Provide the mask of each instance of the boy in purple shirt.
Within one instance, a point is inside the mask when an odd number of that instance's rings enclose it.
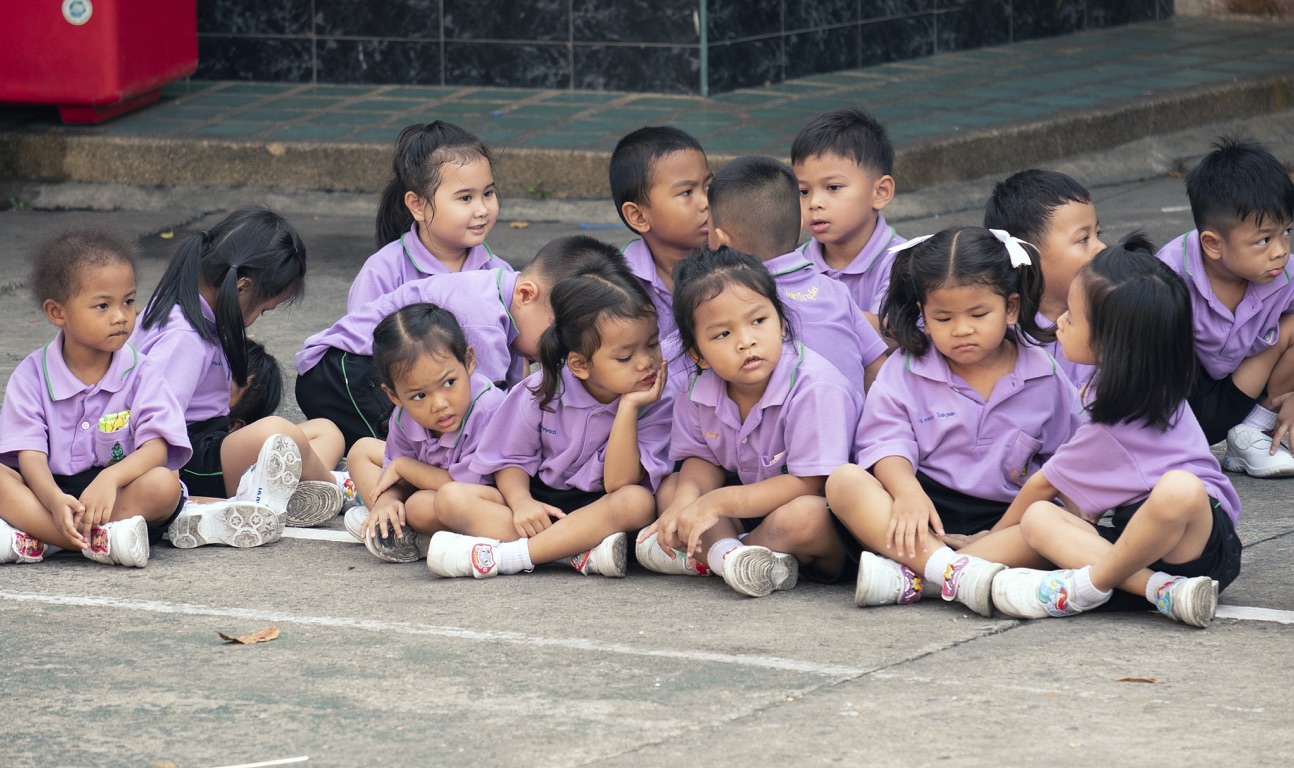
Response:
[[[820,274],[795,246],[800,230],[800,209],[796,179],[791,169],[774,158],[750,155],[733,159],[716,175],[710,187],[710,246],[713,250],[726,245],[759,258],[772,274],[783,302],[787,307],[796,336],[834,365],[861,395],[874,379],[884,360],[887,347],[843,284]]]
[[[499,270],[454,273],[415,280],[342,317],[330,327],[308,338],[295,358],[299,375],[295,392],[303,413],[329,417],[342,430],[348,450],[361,437],[384,437],[390,404],[372,376],[372,345],[374,329],[383,318],[409,304],[425,302],[444,307],[454,314],[475,351],[478,372],[504,388],[522,379],[526,360],[537,360],[540,337],[553,321],[549,297],[551,287],[567,277],[593,270],[608,260],[622,262],[617,249],[588,236],[570,236],[549,241],[521,273]]]
[[[1210,444],[1227,439],[1223,468],[1260,477],[1294,477],[1294,457],[1281,442],[1294,426],[1294,295],[1294,280],[1288,271],[1291,219],[1294,215],[1294,182],[1280,162],[1254,141],[1223,138],[1185,179],[1196,229],[1161,248],[1157,257],[1184,278],[1191,294],[1196,352],[1200,364],[1195,388],[1187,400]]]
[[[996,184],[985,209],[984,224],[986,228],[1004,230],[1038,248],[1044,279],[1044,291],[1039,313],[1039,325],[1053,325],[1065,309],[1069,287],[1077,271],[1105,246],[1099,238],[1100,224],[1089,192],[1074,179],[1065,174],[1041,169],[1029,169],[1017,173]],[[1093,367],[1069,361],[1056,341],[1041,346],[1050,353],[1075,385],[1080,386],[1090,378]]]
[[[791,163],[799,183],[803,224],[813,235],[803,252],[817,270],[846,284],[859,307],[869,314],[874,323],[888,288],[894,256],[889,249],[905,241],[886,222],[880,211],[892,201],[896,185],[892,175],[894,151],[883,126],[862,108],[843,108],[825,112],[808,123],[798,134],[791,147]]]

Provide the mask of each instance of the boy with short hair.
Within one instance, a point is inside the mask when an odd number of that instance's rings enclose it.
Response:
[[[1089,191],[1067,174],[1041,169],[1028,169],[1017,173],[996,184],[985,209],[984,224],[986,228],[1004,230],[1038,248],[1044,280],[1044,292],[1039,312],[1039,325],[1052,326],[1066,309],[1069,287],[1079,269],[1105,247],[1100,238],[1100,224]],[[1089,380],[1095,368],[1067,360],[1057,341],[1042,346],[1050,353],[1075,385],[1081,386]]]
[[[813,235],[803,252],[818,271],[844,283],[860,308],[869,314],[874,325],[888,287],[894,257],[890,249],[906,241],[889,227],[880,211],[894,199],[895,183],[892,173],[894,151],[883,126],[862,108],[843,108],[825,112],[808,123],[794,140],[790,158],[799,185],[803,223]]]
[[[1223,468],[1260,477],[1294,476],[1294,458],[1280,440],[1294,427],[1294,313],[1294,280],[1288,270],[1291,221],[1294,216],[1294,183],[1281,163],[1256,141],[1223,136],[1185,180],[1196,230],[1169,242],[1156,256],[1184,277],[1191,294],[1195,332],[1195,347],[1200,366],[1195,387],[1188,401],[1210,443],[1227,440]]]
[[[796,247],[801,223],[797,181],[791,168],[771,157],[748,155],[733,159],[718,172],[710,186],[710,212],[709,247],[715,250],[726,245],[757,257],[771,273],[800,341],[835,365],[862,395],[885,360],[886,347],[844,285],[821,274]]]

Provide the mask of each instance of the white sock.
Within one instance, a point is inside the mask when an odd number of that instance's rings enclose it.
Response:
[[[1242,424],[1254,427],[1266,432],[1268,432],[1276,426],[1277,420],[1277,414],[1261,405],[1255,405],[1248,415],[1242,420]]]
[[[534,570],[534,565],[531,560],[526,537],[518,540],[509,542],[503,542],[495,546],[495,553],[499,563],[499,571],[503,574],[514,574],[524,571],[528,572]]]
[[[941,590],[947,568],[957,556],[956,552],[947,546],[942,546],[935,550],[930,556],[925,566],[923,575],[927,583],[933,586],[937,585]]]
[[[742,545],[738,539],[734,538],[725,538],[714,543],[707,554],[707,563],[711,571],[717,575],[723,576],[723,562],[724,558],[728,553]]]
[[[1090,578],[1090,566],[1075,571],[1073,578],[1074,593],[1069,596],[1071,606],[1083,611],[1087,611],[1097,607],[1108,601],[1112,595],[1112,590],[1101,590],[1095,587]]]
[[[1178,577],[1162,572],[1154,572],[1149,579],[1146,587],[1145,596],[1147,600],[1153,604],[1157,603],[1157,599],[1158,593],[1162,586]]]

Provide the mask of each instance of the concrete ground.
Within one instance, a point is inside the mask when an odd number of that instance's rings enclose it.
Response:
[[[808,585],[761,600],[742,599],[715,580],[667,578],[634,567],[624,581],[581,576],[559,566],[490,581],[436,580],[421,566],[380,563],[342,533],[339,521],[256,550],[156,548],[146,570],[110,569],[68,554],[34,566],[0,566],[0,655],[8,661],[0,719],[6,726],[5,764],[87,766],[364,765],[925,765],[1141,765],[1286,764],[1294,755],[1294,733],[1289,726],[1294,605],[1281,576],[1294,568],[1293,481],[1232,477],[1245,506],[1238,530],[1245,547],[1242,576],[1223,596],[1218,620],[1207,631],[1181,626],[1150,612],[1027,622],[981,618],[951,604],[861,610],[853,606],[851,585]],[[54,333],[23,292],[27,253],[36,239],[82,221],[111,221],[140,236],[146,255],[139,279],[148,294],[178,239],[213,222],[238,201],[264,197],[289,214],[311,250],[309,298],[294,309],[269,314],[251,329],[286,364],[303,339],[340,315],[348,282],[372,248],[371,196],[63,185],[13,187],[14,208],[0,213],[0,327],[9,328],[0,358],[1,376]],[[1239,128],[1263,138],[1284,160],[1294,159],[1294,114],[1287,112],[1237,125],[1213,125],[1055,164],[1091,185],[1108,243],[1137,226],[1161,244],[1192,226],[1179,172],[1206,150],[1209,136]],[[552,236],[581,231],[622,244],[626,230],[604,227],[615,218],[609,203],[541,204],[503,200],[503,217],[489,238],[496,252],[521,263]],[[991,179],[901,196],[889,213],[901,233],[911,236],[978,219]],[[215,634],[242,635],[272,625],[282,630],[277,641],[249,646],[224,645]]]

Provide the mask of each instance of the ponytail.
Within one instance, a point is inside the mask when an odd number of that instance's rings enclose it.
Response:
[[[561,371],[571,350],[564,348],[559,339],[556,324],[548,327],[540,337],[538,348],[542,373],[542,378],[538,386],[532,389],[532,393],[538,397],[541,410],[551,411],[550,404],[560,395],[561,383]]]

